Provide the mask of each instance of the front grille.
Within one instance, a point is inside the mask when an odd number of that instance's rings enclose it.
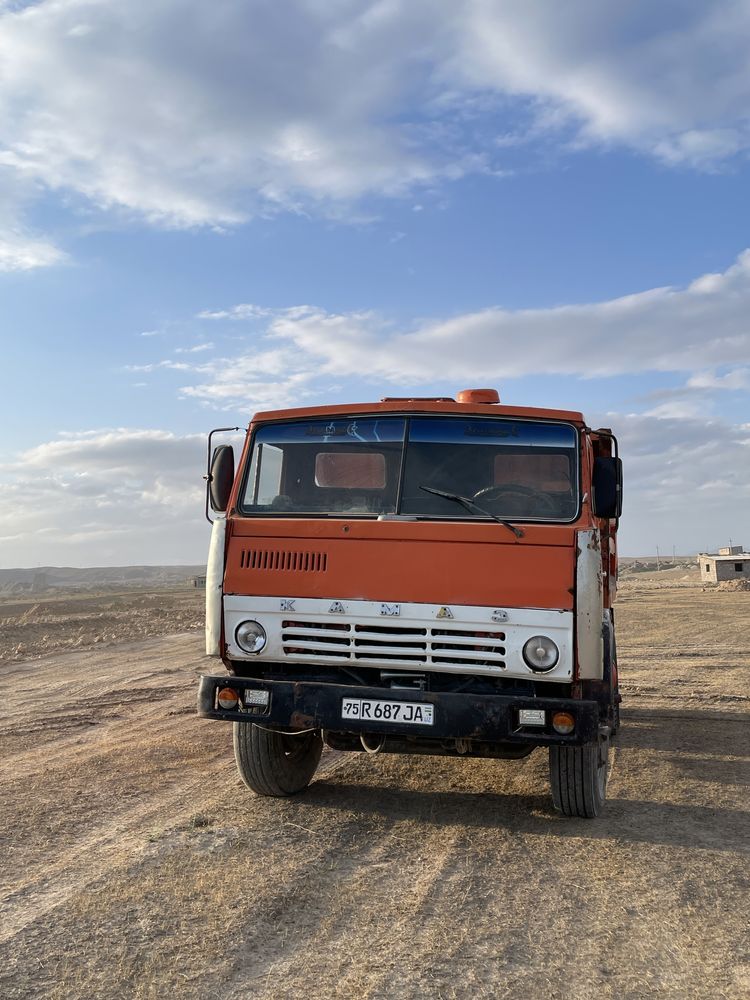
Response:
[[[493,666],[502,670],[505,666],[505,633],[480,631],[461,628],[406,626],[388,626],[292,620],[284,620],[282,624],[282,644],[285,657],[296,660],[333,657],[343,660],[359,662],[402,662],[406,664],[434,664],[458,666]]]
[[[328,557],[326,552],[290,550],[249,549],[240,551],[240,568],[254,570],[304,572],[327,572]]]

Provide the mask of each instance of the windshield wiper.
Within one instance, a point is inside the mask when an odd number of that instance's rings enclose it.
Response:
[[[432,494],[437,495],[461,504],[469,513],[473,509],[503,525],[509,530],[518,538],[524,537],[524,531],[511,523],[486,510],[470,498],[464,497],[460,495],[421,485],[419,488],[424,491]]]

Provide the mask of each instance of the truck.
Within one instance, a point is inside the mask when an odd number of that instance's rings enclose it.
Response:
[[[257,413],[250,422],[238,463],[231,444],[208,445],[206,514],[212,522],[206,581],[206,653],[221,660],[225,670],[200,676],[198,715],[232,723],[235,760],[243,783],[260,796],[290,796],[308,787],[325,746],[343,752],[418,754],[520,760],[536,750],[548,751],[552,803],[564,816],[592,818],[603,809],[620,710],[613,604],[617,578],[617,532],[622,506],[622,465],[611,429],[588,427],[581,412],[502,405],[495,389],[472,389],[451,397],[386,397],[375,403],[302,407]]]

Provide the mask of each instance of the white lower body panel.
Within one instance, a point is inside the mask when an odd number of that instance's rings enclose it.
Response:
[[[495,609],[490,607],[453,605],[449,608],[428,604],[393,604],[356,600],[226,595],[224,599],[224,622],[228,656],[234,660],[265,661],[369,667],[385,670],[421,672],[431,671],[566,682],[573,680],[573,613],[568,611],[540,609]],[[543,673],[529,669],[522,656],[523,645],[534,635],[544,635],[556,642],[560,655],[554,669]],[[235,642],[235,632],[240,623],[250,619],[262,624],[268,640],[261,654],[247,654]]]

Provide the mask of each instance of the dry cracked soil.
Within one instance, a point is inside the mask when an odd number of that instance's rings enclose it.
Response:
[[[202,656],[200,595],[186,590],[78,595],[1,602],[0,687],[0,995],[6,998],[196,998],[477,998],[734,998],[750,996],[748,839],[750,595],[643,576],[624,584],[617,609],[620,666],[625,700],[605,813],[595,821],[564,819],[551,808],[544,751],[515,762],[326,753],[309,791],[285,801],[256,798],[241,785],[233,767],[230,726],[195,718],[196,676],[216,666]]]

